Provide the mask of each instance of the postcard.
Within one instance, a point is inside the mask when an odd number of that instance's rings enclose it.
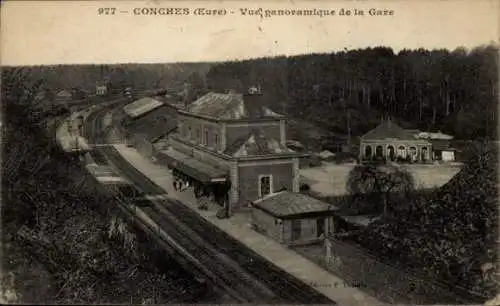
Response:
[[[1,301],[5,303],[124,304],[325,304],[329,305],[450,304],[499,305],[498,222],[498,112],[500,4],[495,0],[405,1],[399,0],[191,1],[3,1],[1,8],[0,60],[1,64],[2,196]]]

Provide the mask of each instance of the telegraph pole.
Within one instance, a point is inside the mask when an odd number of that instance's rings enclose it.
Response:
[[[350,109],[348,106],[347,111],[347,122],[348,138],[348,149],[350,153],[351,151],[351,134],[350,117]]]

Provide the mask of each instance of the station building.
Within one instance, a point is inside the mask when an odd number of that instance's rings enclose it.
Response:
[[[174,170],[174,175],[192,184],[196,197],[208,193],[213,194],[216,202],[232,211],[250,207],[251,202],[280,190],[299,191],[299,154],[286,146],[286,118],[265,106],[264,95],[255,87],[245,94],[231,93],[209,93],[183,108],[177,108],[177,132],[169,135],[169,148],[157,153],[158,162],[165,163]]]

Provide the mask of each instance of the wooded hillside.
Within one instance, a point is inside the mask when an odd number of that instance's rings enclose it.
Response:
[[[453,51],[443,50],[404,50],[396,54],[391,48],[380,47],[325,54],[312,54],[288,57],[264,58],[246,61],[221,63],[212,67],[207,75],[208,89],[221,91],[231,88],[243,90],[251,84],[261,84],[271,105],[278,110],[339,132],[346,132],[347,126],[346,120],[350,117],[353,134],[364,133],[380,120],[380,115],[389,115],[407,122],[415,128],[441,130],[455,135],[459,139],[473,139],[479,137],[494,137],[497,124],[498,62],[498,46],[484,46],[468,51],[460,48]]]

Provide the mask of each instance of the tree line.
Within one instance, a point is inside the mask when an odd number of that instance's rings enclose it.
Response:
[[[379,123],[381,118],[389,116],[398,120],[403,127],[417,128],[427,131],[441,131],[452,134],[458,139],[496,138],[498,81],[498,45],[487,45],[468,50],[461,48],[453,50],[403,50],[397,53],[387,46],[328,53],[307,54],[296,56],[281,56],[248,60],[213,63],[139,64],[104,65],[69,65],[30,67],[32,76],[44,80],[45,87],[52,90],[74,88],[95,89],[96,82],[106,79],[118,90],[130,87],[138,91],[159,88],[171,89],[192,101],[209,91],[227,92],[229,90],[246,91],[250,85],[260,84],[269,106],[292,117],[300,118],[330,131],[347,134],[349,127],[353,135],[362,135]]]
[[[348,114],[353,115],[351,125],[353,132],[363,133],[374,126],[374,117],[389,116],[401,119],[404,125],[425,130],[440,130],[453,134],[459,139],[496,138],[498,79],[498,46],[479,46],[471,51],[461,48],[453,50],[403,50],[397,53],[387,46],[321,54],[311,54],[287,57],[261,58],[253,60],[226,62],[215,65],[210,69],[206,77],[207,89],[221,91],[229,89],[243,90],[251,84],[260,84],[265,92],[271,106],[289,115],[317,123],[331,130],[346,133],[347,125],[344,121]]]

